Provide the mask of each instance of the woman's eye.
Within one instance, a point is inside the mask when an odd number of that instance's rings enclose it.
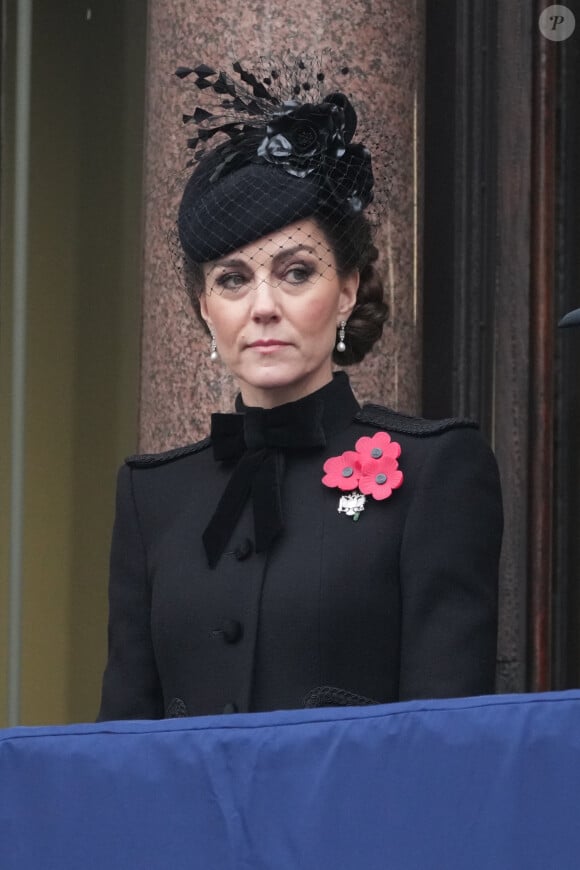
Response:
[[[222,289],[232,291],[238,290],[245,284],[245,276],[239,273],[226,273],[217,277],[217,285]]]
[[[284,277],[289,283],[296,284],[300,284],[304,283],[310,279],[314,270],[311,266],[305,265],[295,265],[286,271]]]

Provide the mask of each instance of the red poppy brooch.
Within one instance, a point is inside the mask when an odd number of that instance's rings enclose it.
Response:
[[[403,483],[403,475],[398,465],[398,459],[401,453],[400,443],[393,441],[387,432],[378,432],[373,437],[363,436],[357,440],[354,451],[346,451],[340,455],[326,460],[323,467],[325,474],[322,479],[322,483],[329,488],[337,488],[344,493],[339,500],[338,512],[348,514],[356,522],[364,508],[367,495],[377,500],[385,500]]]

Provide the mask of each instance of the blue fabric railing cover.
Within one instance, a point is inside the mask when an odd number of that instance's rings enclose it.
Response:
[[[580,867],[580,691],[416,702],[372,707],[295,711],[188,719],[11,729],[0,732],[0,869],[5,870],[267,870],[518,870],[576,870]]]

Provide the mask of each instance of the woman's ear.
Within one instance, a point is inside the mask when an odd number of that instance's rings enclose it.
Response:
[[[201,316],[205,323],[209,331],[213,334],[213,328],[209,316],[207,306],[207,301],[206,292],[200,294],[199,300],[199,304],[200,312]]]
[[[338,313],[342,315],[343,319],[348,320],[356,303],[358,290],[360,282],[360,273],[356,270],[346,275],[342,280],[342,284],[339,299]]]

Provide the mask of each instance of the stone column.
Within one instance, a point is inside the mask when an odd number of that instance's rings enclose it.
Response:
[[[360,115],[386,120],[391,158],[389,203],[378,237],[390,316],[380,346],[361,365],[348,369],[358,400],[380,402],[405,411],[420,409],[421,232],[424,0],[319,0],[297,0],[288,7],[269,0],[223,0],[218,5],[204,0],[150,0],[147,113],[145,245],[141,390],[140,449],[155,452],[205,436],[211,410],[230,410],[237,388],[219,363],[210,362],[207,336],[196,322],[175,269],[175,256],[168,241],[179,201],[178,178],[183,175],[186,132],[180,122],[182,112],[190,108],[182,84],[172,73],[178,65],[194,66],[203,61],[217,68],[229,68],[233,60],[293,52],[313,55],[328,47],[354,71],[348,82]]]

